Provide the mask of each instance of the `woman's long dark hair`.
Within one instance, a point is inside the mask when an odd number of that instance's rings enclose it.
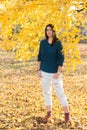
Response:
[[[50,24],[46,25],[45,30],[45,36],[47,40],[48,38],[47,34],[46,30],[47,32],[47,27],[50,27],[52,29],[53,33],[53,38],[51,46],[52,46],[57,42],[55,41],[59,41],[59,39],[57,38],[55,30],[54,29],[53,30],[54,26],[55,25]]]

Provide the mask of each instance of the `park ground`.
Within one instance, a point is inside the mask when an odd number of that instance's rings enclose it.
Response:
[[[13,52],[5,51],[0,50],[0,130],[87,130],[87,78],[87,44],[79,44],[79,48],[81,53],[81,58],[83,62],[77,67],[75,71],[64,73],[66,72],[63,67],[63,75],[64,89],[68,99],[71,117],[71,121],[67,124],[63,124],[64,117],[64,113],[57,97],[55,93],[55,92],[54,88],[52,94],[53,100],[53,104],[52,108],[53,112],[52,113],[52,117],[47,124],[45,124],[41,123],[41,119],[45,116],[46,113],[42,91],[40,85],[40,80],[38,76],[37,75],[36,68],[37,70],[37,64],[36,60],[32,60],[28,62],[23,63],[14,61],[14,54]]]

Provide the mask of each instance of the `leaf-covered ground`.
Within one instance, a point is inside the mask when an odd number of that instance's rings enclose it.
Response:
[[[65,68],[63,68],[63,75],[64,89],[68,99],[71,117],[71,121],[67,124],[63,123],[64,118],[64,114],[63,110],[55,93],[54,87],[53,89],[52,96],[53,98],[52,117],[47,124],[42,124],[41,119],[45,116],[46,112],[43,95],[42,92],[40,85],[40,80],[37,75],[36,68],[37,70],[37,62],[34,60],[24,63],[14,61],[13,59],[14,55],[12,52],[5,52],[0,50],[0,130],[73,130],[87,130],[87,50],[87,44],[80,44],[79,46],[81,50],[81,55],[83,62],[83,64],[79,65],[75,72],[66,72]]]

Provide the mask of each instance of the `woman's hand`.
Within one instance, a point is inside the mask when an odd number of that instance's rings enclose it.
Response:
[[[41,74],[40,70],[38,70],[37,73],[40,78],[42,77]]]
[[[53,77],[53,78],[57,79],[58,78],[60,74],[59,73],[55,73]]]
[[[53,78],[54,77],[56,80],[58,78],[62,70],[62,66],[59,66],[58,68],[58,72],[54,74]]]

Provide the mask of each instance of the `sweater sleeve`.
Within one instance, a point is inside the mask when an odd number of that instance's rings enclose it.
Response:
[[[40,41],[39,49],[37,57],[37,61],[41,61],[41,43]]]
[[[58,58],[57,62],[58,66],[63,66],[64,58],[64,54],[62,52],[63,47],[61,42],[59,40],[57,51],[57,60]]]

